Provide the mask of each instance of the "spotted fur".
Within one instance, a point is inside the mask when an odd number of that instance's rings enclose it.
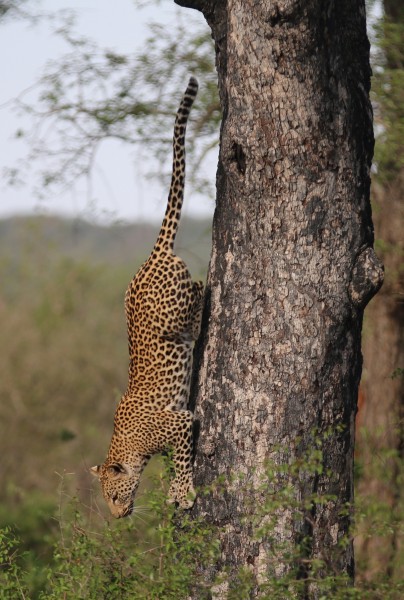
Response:
[[[100,479],[104,497],[113,515],[118,518],[131,514],[135,495],[141,474],[151,455],[172,448],[175,476],[169,490],[169,499],[184,508],[191,508],[195,495],[192,482],[192,432],[193,414],[187,409],[192,361],[192,346],[199,334],[203,294],[203,282],[193,282],[185,263],[172,252],[179,223],[183,199],[185,172],[185,135],[188,116],[198,89],[197,80],[191,77],[176,116],[173,143],[173,171],[166,213],[153,251],[129,284],[125,297],[125,307],[130,357],[128,387],[117,408],[114,421],[114,429],[107,457],[104,463],[91,469]]]

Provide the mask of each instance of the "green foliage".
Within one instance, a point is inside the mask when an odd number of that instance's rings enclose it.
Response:
[[[21,580],[25,578],[25,574],[20,565],[20,560],[21,556],[18,554],[20,542],[19,541],[10,527],[5,527],[0,530],[0,600],[10,600],[20,598],[26,598],[27,591],[27,587]]]
[[[175,507],[166,503],[166,476],[161,476],[155,482],[154,489],[147,494],[147,510],[137,507],[133,518],[111,524],[97,513],[85,514],[76,500],[61,508],[59,520],[60,535],[49,561],[42,565],[42,589],[32,595],[37,598],[49,600],[70,599],[97,600],[101,597],[108,599],[156,599],[179,600],[187,597],[189,591],[198,579],[197,569],[215,560],[219,548],[211,529],[197,520],[192,520],[185,514],[175,517]],[[0,532],[0,554],[2,565],[0,573],[0,588],[4,590],[0,599],[23,597],[21,590],[32,589],[32,582],[26,567],[26,555],[19,556],[16,552],[19,543],[11,529],[5,526]],[[21,565],[25,559],[25,568]]]
[[[396,368],[395,368],[391,375],[391,378],[394,379],[399,378],[403,378],[404,376],[404,368],[398,367]]]
[[[377,141],[375,149],[375,160],[377,167],[377,177],[381,182],[386,183],[394,179],[404,167],[404,29],[404,19],[394,22],[385,17],[377,25],[375,29],[375,44],[377,49],[374,55],[372,63],[374,74],[372,87],[376,106]]]
[[[1,531],[9,537],[9,541],[15,545],[18,537],[18,545],[10,556],[13,560],[13,568],[9,569],[9,576],[15,583],[29,590],[35,598],[43,587],[46,581],[46,574],[43,567],[52,560],[54,542],[58,534],[57,522],[53,517],[56,513],[56,507],[55,502],[37,491],[28,493],[22,489],[9,484],[7,494],[3,496],[0,508],[0,523]],[[0,543],[3,552],[7,550],[7,544],[4,538]],[[18,568],[24,573],[16,579]],[[0,573],[0,589],[2,579]]]
[[[211,583],[205,580],[204,570],[220,560],[220,549],[218,545],[218,526],[209,526],[200,519],[192,520],[186,512],[176,513],[174,507],[166,502],[166,493],[171,466],[166,460],[166,466],[153,477],[153,486],[142,495],[143,506],[136,506],[133,518],[109,523],[97,510],[85,511],[77,500],[66,500],[62,491],[58,520],[59,535],[54,537],[53,550],[46,560],[34,564],[27,562],[27,552],[20,551],[20,543],[10,526],[4,527],[0,534],[0,599],[37,598],[41,600],[82,599],[186,600],[191,591],[201,600],[210,598]],[[322,461],[321,444],[315,441],[315,451],[281,466],[269,461],[259,487],[253,489],[245,477],[234,476],[230,484],[244,487],[252,502],[245,507],[245,518],[251,526],[253,538],[268,548],[265,570],[257,587],[249,567],[223,571],[213,583],[216,589],[225,586],[227,600],[245,600],[253,592],[264,600],[283,600],[302,597],[315,593],[317,598],[339,600],[350,598],[355,600],[376,599],[398,600],[404,590],[404,581],[359,582],[354,586],[350,578],[338,570],[338,553],[352,541],[352,532],[338,540],[329,556],[317,555],[312,547],[309,532],[296,541],[295,535],[308,513],[313,515],[313,509],[337,501],[335,497],[316,492],[303,498],[290,483],[297,478],[320,474]],[[290,514],[290,536],[278,536],[278,521]],[[30,571],[41,567],[41,588],[34,588]],[[230,485],[222,481],[214,484],[216,491]],[[366,519],[372,519],[372,505],[365,509]],[[352,508],[341,506],[342,517]],[[212,493],[208,488],[203,493]]]

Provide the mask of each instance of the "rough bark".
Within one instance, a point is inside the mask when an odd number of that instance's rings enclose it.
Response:
[[[298,540],[304,533],[312,539],[306,556],[327,558],[348,530],[349,518],[339,509],[353,498],[352,474],[356,401],[361,369],[360,340],[363,308],[382,283],[383,270],[372,249],[373,233],[369,201],[369,170],[373,149],[372,114],[368,96],[370,73],[363,0],[279,0],[177,1],[180,5],[201,9],[210,25],[216,45],[218,77],[223,113],[217,183],[217,204],[202,337],[196,352],[196,375],[193,391],[200,431],[195,463],[196,484],[208,485],[222,475],[227,484],[198,499],[194,512],[221,527],[221,558],[206,575],[210,579],[228,566],[233,573],[241,566],[248,567],[257,593],[273,562],[269,540],[252,536],[252,513],[247,490],[256,488],[267,458],[282,464],[302,455],[313,445],[313,430],[319,435],[332,431],[323,444],[324,472],[295,481],[296,495],[334,494],[338,500],[311,506],[310,514],[291,535],[289,528],[293,515],[288,511],[280,512],[275,535],[279,542]],[[350,543],[338,555],[334,569],[353,576],[353,551]],[[227,582],[215,588],[214,597],[226,597]],[[243,486],[230,483],[233,473],[245,475]],[[315,589],[307,589],[308,596],[316,597]],[[281,573],[284,566],[275,564],[275,572]]]

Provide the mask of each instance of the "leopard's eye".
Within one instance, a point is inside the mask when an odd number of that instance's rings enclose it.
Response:
[[[118,495],[116,494],[114,494],[111,498],[112,503],[115,504],[118,498]]]

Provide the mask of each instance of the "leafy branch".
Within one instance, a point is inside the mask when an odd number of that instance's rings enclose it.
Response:
[[[218,145],[218,125],[221,118],[214,65],[214,54],[209,33],[196,25],[190,26],[179,18],[174,27],[169,29],[157,24],[150,25],[150,34],[141,53],[127,55],[99,47],[93,41],[76,35],[74,18],[66,17],[56,33],[63,38],[70,49],[65,55],[48,63],[38,83],[21,94],[14,102],[18,113],[30,116],[33,126],[27,131],[19,130],[15,135],[25,138],[29,147],[29,154],[22,164],[6,172],[10,183],[18,179],[24,180],[28,169],[37,164],[46,165],[39,170],[36,192],[40,197],[71,186],[81,179],[91,179],[98,150],[107,139],[116,139],[130,145],[145,148],[148,158],[153,158],[158,168],[146,171],[148,175],[167,180],[171,166],[171,145],[173,120],[179,97],[190,74],[195,74],[200,81],[201,89],[191,120],[188,142],[188,177],[194,190],[205,191],[211,187],[202,171],[207,158]]]

